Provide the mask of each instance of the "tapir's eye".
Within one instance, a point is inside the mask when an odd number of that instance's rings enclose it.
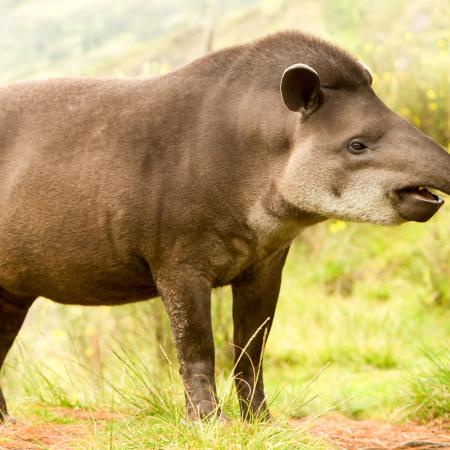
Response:
[[[348,151],[354,154],[360,154],[366,151],[368,147],[364,144],[356,139],[352,139],[348,144],[347,147]]]

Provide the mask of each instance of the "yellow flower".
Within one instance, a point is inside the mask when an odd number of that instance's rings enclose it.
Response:
[[[428,105],[428,109],[431,111],[436,111],[438,108],[438,104],[435,102],[430,102]]]
[[[162,63],[161,64],[160,69],[160,73],[163,74],[164,74],[168,73],[171,69],[170,65],[166,62]]]
[[[400,113],[402,116],[409,117],[411,113],[410,109],[406,107],[402,107],[400,110]]]
[[[91,357],[93,356],[95,352],[93,348],[91,347],[87,347],[84,352],[87,357]]]
[[[373,45],[370,43],[366,43],[365,45],[364,43],[363,50],[367,52],[368,52],[372,50],[373,49]]]
[[[96,333],[94,328],[92,327],[86,327],[84,331],[84,334],[87,336],[94,336]]]
[[[346,229],[347,227],[347,223],[341,220],[338,220],[333,222],[328,225],[329,231],[333,234],[339,233],[338,232]]]
[[[429,89],[426,93],[427,98],[431,100],[434,100],[436,98],[436,94],[434,90],[433,89]]]
[[[388,71],[384,72],[383,73],[383,81],[390,82],[388,81],[392,80],[392,74]]]
[[[405,32],[403,35],[404,39],[407,41],[411,41],[413,38],[413,33],[409,32]]]
[[[63,339],[66,335],[66,334],[63,330],[59,329],[54,329],[52,333],[52,338],[55,340],[59,340]]]
[[[414,115],[412,118],[412,122],[415,124],[413,125],[420,126],[421,122],[421,120],[419,116],[418,115]]]
[[[439,39],[436,43],[436,44],[439,49],[443,49],[446,48],[447,44],[446,40],[444,39]]]

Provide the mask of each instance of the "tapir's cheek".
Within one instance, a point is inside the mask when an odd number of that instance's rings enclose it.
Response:
[[[390,171],[380,170],[375,171],[368,168],[360,170],[346,170],[333,161],[329,164],[321,163],[311,159],[306,162],[299,159],[295,165],[288,166],[279,185],[283,197],[299,209],[329,217],[339,218],[345,220],[386,224],[397,224],[405,220],[399,212],[388,195],[395,180],[396,175]]]

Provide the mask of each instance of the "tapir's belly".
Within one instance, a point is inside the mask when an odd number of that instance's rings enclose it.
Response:
[[[80,250],[74,253],[68,245],[65,251],[54,252],[52,247],[47,246],[47,253],[43,252],[39,258],[30,253],[27,256],[26,247],[21,247],[19,252],[5,252],[5,245],[0,245],[0,288],[12,294],[34,298],[40,296],[45,297],[60,303],[86,305],[115,305],[145,300],[159,295],[149,268],[137,258],[130,258],[128,262],[113,261],[101,255],[94,255]]]
[[[155,297],[159,295],[155,286],[126,286],[124,283],[123,288],[111,290],[111,285],[105,284],[104,289],[81,289],[74,293],[64,291],[60,293],[50,294],[48,297],[55,302],[70,305],[95,306],[113,306],[144,301]]]

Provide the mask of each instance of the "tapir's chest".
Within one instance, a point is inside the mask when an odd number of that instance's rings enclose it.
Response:
[[[253,234],[251,239],[247,239],[244,235],[239,236],[238,234],[229,239],[224,246],[220,247],[215,251],[222,256],[218,257],[212,253],[211,264],[217,274],[216,281],[216,285],[227,285],[267,259],[276,253],[284,250],[291,245],[292,241],[300,234],[305,227],[298,223],[281,223],[268,217],[262,221],[256,222],[252,222],[252,228]]]

